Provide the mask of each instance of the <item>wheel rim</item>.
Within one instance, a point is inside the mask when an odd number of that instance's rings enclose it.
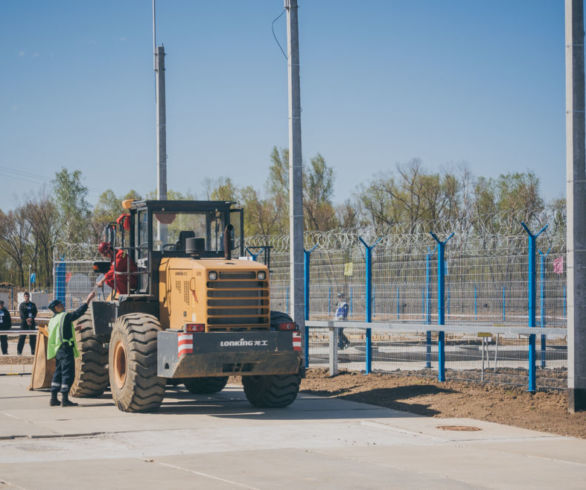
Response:
[[[126,378],[127,364],[126,355],[126,351],[124,346],[122,342],[118,342],[115,347],[114,354],[114,374],[116,384],[118,388],[123,388]]]

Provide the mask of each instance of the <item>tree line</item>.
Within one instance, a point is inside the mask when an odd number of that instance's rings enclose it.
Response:
[[[304,168],[303,195],[305,227],[306,231],[329,231],[337,229],[347,232],[355,232],[365,227],[373,227],[381,233],[390,230],[411,233],[426,228],[430,230],[440,223],[462,223],[466,226],[494,234],[519,232],[511,227],[511,217],[528,222],[546,214],[557,228],[565,227],[565,201],[561,198],[546,203],[540,191],[539,180],[533,172],[503,174],[495,178],[476,177],[465,167],[434,172],[428,171],[420,160],[413,159],[358,185],[355,192],[342,202],[334,203],[335,171],[318,152]],[[28,284],[28,265],[36,275],[36,284],[41,287],[51,287],[53,252],[57,243],[98,243],[105,225],[116,219],[123,210],[121,204],[124,199],[154,198],[154,191],[142,196],[133,189],[120,196],[110,189],[104,191],[93,207],[87,199],[88,193],[81,170],[71,171],[65,168],[57,172],[51,184],[51,193],[42,192],[11,211],[0,211],[0,281],[22,286]],[[262,187],[236,185],[229,177],[203,181],[203,199],[233,201],[245,208],[245,234],[269,236],[289,234],[289,184],[288,150],[276,147],[271,151],[267,179]],[[196,199],[195,194],[168,191],[168,199]]]

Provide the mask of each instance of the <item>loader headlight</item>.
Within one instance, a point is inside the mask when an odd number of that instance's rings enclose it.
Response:
[[[257,275],[257,278],[260,280],[265,280],[266,278],[266,272],[264,271],[259,271]]]
[[[209,280],[213,280],[212,281],[216,280],[218,276],[217,277],[217,272],[213,271],[210,271],[208,275]]]

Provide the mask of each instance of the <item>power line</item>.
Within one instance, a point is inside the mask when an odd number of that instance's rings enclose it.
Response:
[[[271,25],[272,32],[274,39],[286,60],[288,59],[286,54],[281,45],[275,33],[274,26],[275,22],[281,18],[286,11],[284,8],[281,13],[272,21],[272,27]]]

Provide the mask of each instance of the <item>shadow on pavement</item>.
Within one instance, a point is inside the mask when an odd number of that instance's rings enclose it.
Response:
[[[338,399],[370,404],[401,411],[405,411],[426,416],[434,416],[441,412],[429,408],[429,405],[418,403],[406,403],[406,401],[414,398],[442,393],[455,393],[454,390],[441,388],[434,385],[421,385],[420,384],[388,388],[379,388],[357,393],[348,393],[351,389],[342,389],[333,391],[310,390],[302,392],[305,394],[311,394],[319,396],[334,397]]]
[[[265,419],[282,420],[318,420],[410,417],[412,414],[386,411],[380,408],[362,404],[350,403],[340,403],[337,399],[319,397],[307,392],[301,394],[295,402],[288,407],[280,409],[262,409],[251,406],[245,397],[242,391],[229,389],[214,395],[193,395],[181,389],[168,389],[165,400],[157,413],[172,415],[206,415],[223,418],[267,420]]]
[[[397,418],[410,417],[414,414],[432,416],[440,413],[423,404],[414,404],[397,401],[437,393],[450,393],[454,390],[442,389],[432,385],[416,385],[391,388],[376,389],[364,392],[343,394],[348,390],[338,390],[334,392],[320,391],[303,391],[291,406],[280,409],[264,409],[253,407],[246,399],[241,389],[228,388],[220,393],[209,395],[194,395],[179,387],[167,387],[165,398],[160,408],[151,414],[168,415],[204,415],[223,418],[245,419],[302,420],[362,419],[373,418]],[[98,398],[92,399],[76,399],[82,406],[90,408],[114,406],[110,393],[106,393]],[[382,408],[388,408],[394,411],[386,411]],[[339,403],[343,401],[356,403]]]

